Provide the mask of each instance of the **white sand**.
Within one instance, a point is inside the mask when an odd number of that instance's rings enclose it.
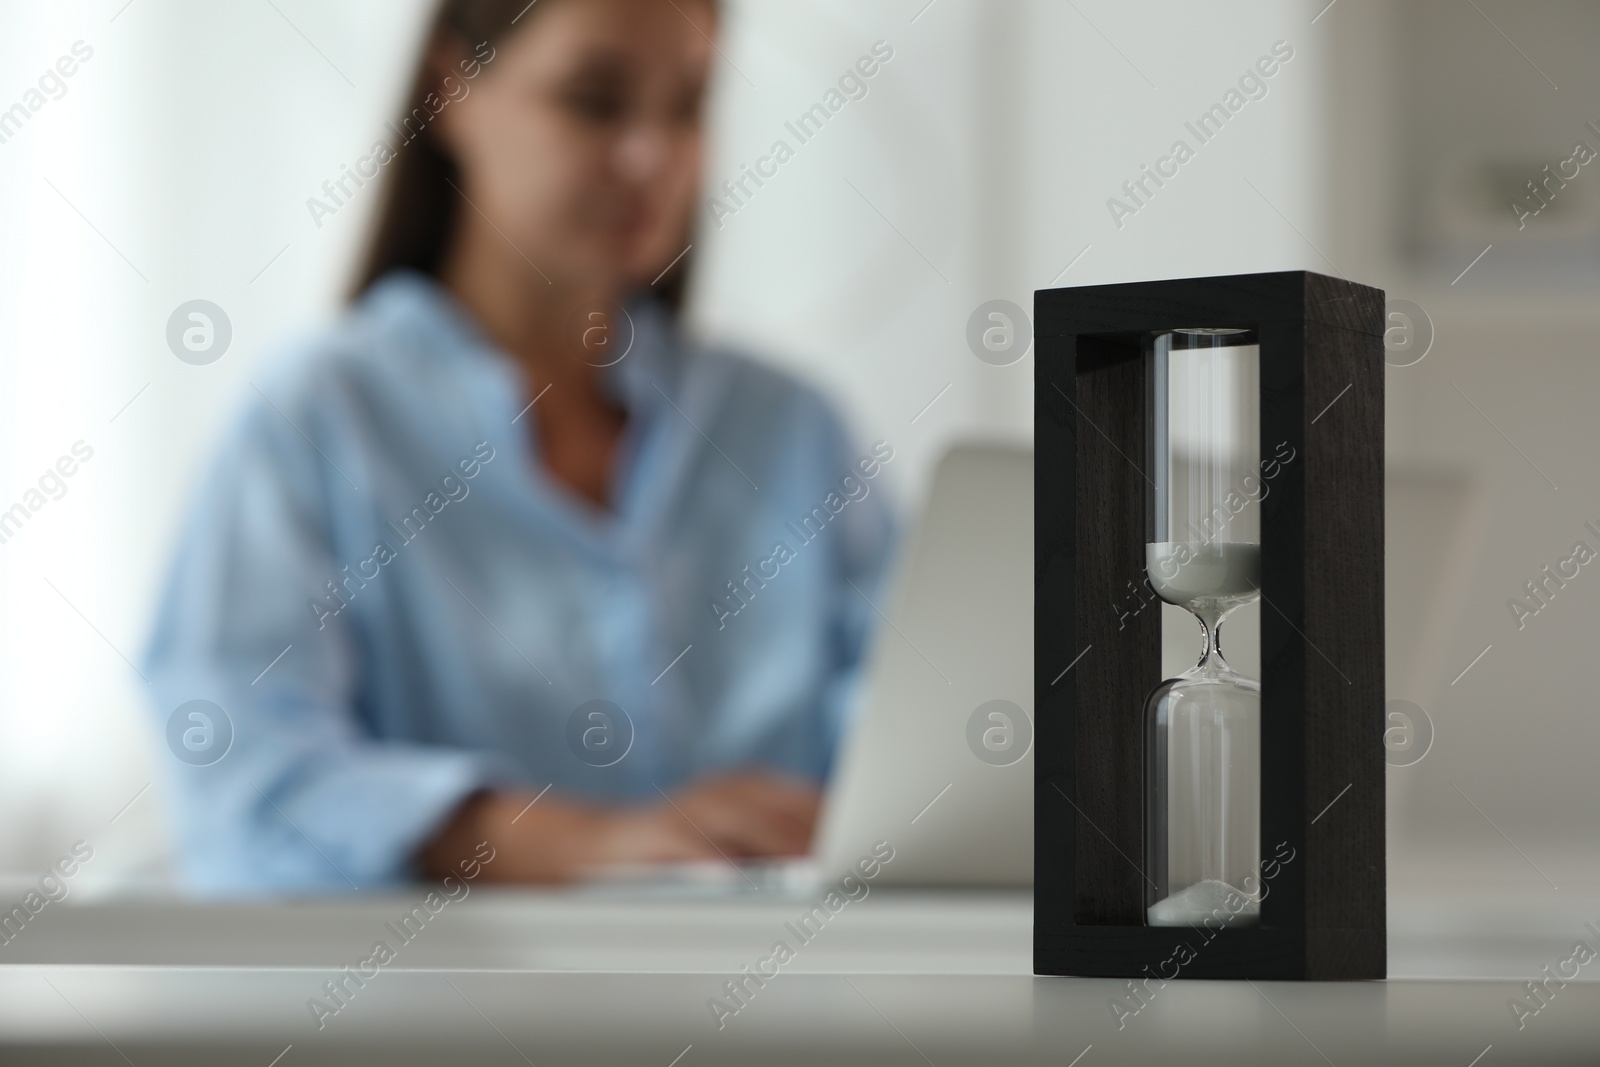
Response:
[[[1256,925],[1259,920],[1259,901],[1221,880],[1205,879],[1186,888],[1149,907],[1146,922],[1151,926],[1185,926],[1196,925],[1218,913],[1219,917],[1225,917],[1228,925],[1245,926]],[[1228,905],[1230,900],[1238,909],[1236,913]],[[1241,898],[1244,905],[1238,906]]]
[[[1260,586],[1260,545],[1255,543],[1211,542],[1163,542],[1146,544],[1146,571],[1153,589],[1164,601],[1186,607],[1205,601],[1234,605],[1254,598]]]

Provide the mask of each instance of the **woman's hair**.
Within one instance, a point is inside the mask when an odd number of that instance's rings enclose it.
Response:
[[[464,200],[458,166],[425,123],[420,135],[395,147],[395,156],[386,166],[377,213],[360,258],[351,297],[357,298],[382,276],[396,269],[408,269],[436,277],[462,212]],[[458,44],[466,54],[498,42],[536,18],[540,4],[521,0],[442,0],[423,40],[422,52],[396,129],[414,130],[419,119],[432,114],[423,102],[431,94],[440,94],[440,76],[433,66],[433,57],[440,44]],[[692,256],[685,256],[652,289],[674,312],[682,306]]]

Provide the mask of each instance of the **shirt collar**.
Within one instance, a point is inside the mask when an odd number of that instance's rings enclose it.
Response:
[[[383,276],[363,295],[361,306],[385,325],[406,334],[423,349],[444,357],[476,356],[508,365],[513,360],[486,335],[471,313],[432,277],[413,270],[397,270]],[[647,294],[636,294],[625,302],[621,320],[613,326],[623,354],[602,370],[602,385],[610,395],[633,413],[647,411],[678,390],[680,362],[675,324],[669,311]]]

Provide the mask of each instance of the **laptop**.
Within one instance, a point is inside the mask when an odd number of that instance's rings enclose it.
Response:
[[[1033,458],[1030,450],[1005,445],[969,443],[952,447],[938,464],[920,521],[897,561],[886,598],[873,605],[882,621],[873,637],[859,701],[826,794],[811,857],[794,860],[631,867],[601,873],[602,883],[803,892],[836,880],[893,849],[893,860],[879,863],[872,885],[1029,887],[1033,863]]]

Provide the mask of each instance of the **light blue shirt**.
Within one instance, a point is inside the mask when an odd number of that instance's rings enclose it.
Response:
[[[823,781],[841,735],[892,538],[882,476],[893,445],[854,446],[820,394],[759,363],[683,343],[665,312],[649,301],[630,304],[633,344],[603,379],[629,415],[609,510],[598,508],[551,479],[538,458],[534,422],[563,399],[554,388],[529,408],[514,366],[439,285],[417,274],[392,274],[335,325],[271,365],[213,458],[181,535],[145,662],[169,755],[181,867],[190,886],[205,893],[364,890],[414,877],[413,854],[473,790],[501,785],[602,802],[659,802],[660,794],[709,773],[761,766]],[[174,712],[192,700],[211,701],[226,718],[190,738],[217,748],[185,753]]]

